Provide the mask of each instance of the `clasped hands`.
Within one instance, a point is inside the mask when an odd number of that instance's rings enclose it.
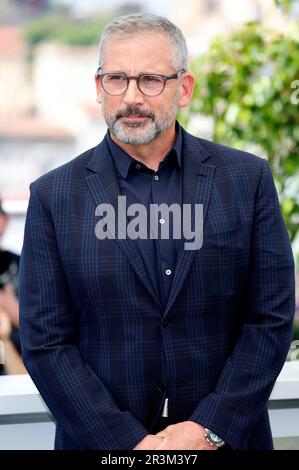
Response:
[[[199,424],[192,421],[185,421],[171,425],[156,434],[149,434],[142,439],[133,450],[218,450],[217,446],[210,445],[205,439],[204,434],[204,428]]]

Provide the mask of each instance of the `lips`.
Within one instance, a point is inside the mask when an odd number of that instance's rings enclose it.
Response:
[[[126,119],[135,119],[133,120],[139,119],[143,119],[147,118],[146,116],[130,115],[128,116],[124,116],[121,118]]]

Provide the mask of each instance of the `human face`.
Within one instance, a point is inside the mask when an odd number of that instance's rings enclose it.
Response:
[[[136,80],[131,80],[125,94],[118,96],[112,96],[105,93],[101,87],[100,78],[96,78],[97,94],[98,99],[101,103],[103,116],[111,133],[124,143],[136,145],[149,143],[175,125],[175,120],[183,92],[180,78],[167,81],[163,92],[157,96],[145,96],[137,88]],[[174,68],[171,60],[173,52],[169,39],[162,34],[145,33],[141,35],[137,34],[124,37],[114,37],[106,42],[101,72],[123,72],[130,76],[136,76],[142,73],[157,73],[165,75],[177,72]]]

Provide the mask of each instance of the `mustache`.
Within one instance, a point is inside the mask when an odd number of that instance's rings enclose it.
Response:
[[[137,108],[131,107],[127,107],[125,110],[117,112],[116,119],[123,118],[121,117],[136,116],[147,117],[153,120],[155,119],[155,115],[153,112],[149,111],[141,110]]]

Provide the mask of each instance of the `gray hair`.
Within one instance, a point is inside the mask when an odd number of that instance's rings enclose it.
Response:
[[[178,26],[168,20],[167,18],[156,15],[143,13],[139,13],[137,14],[131,14],[117,17],[107,24],[102,33],[100,43],[100,53],[99,66],[102,67],[103,63],[104,51],[106,43],[112,36],[124,36],[142,33],[148,31],[161,33],[165,35],[169,38],[173,50],[172,55],[172,62],[175,69],[180,70],[182,69],[187,70],[188,66],[188,54],[186,41],[181,31]]]

